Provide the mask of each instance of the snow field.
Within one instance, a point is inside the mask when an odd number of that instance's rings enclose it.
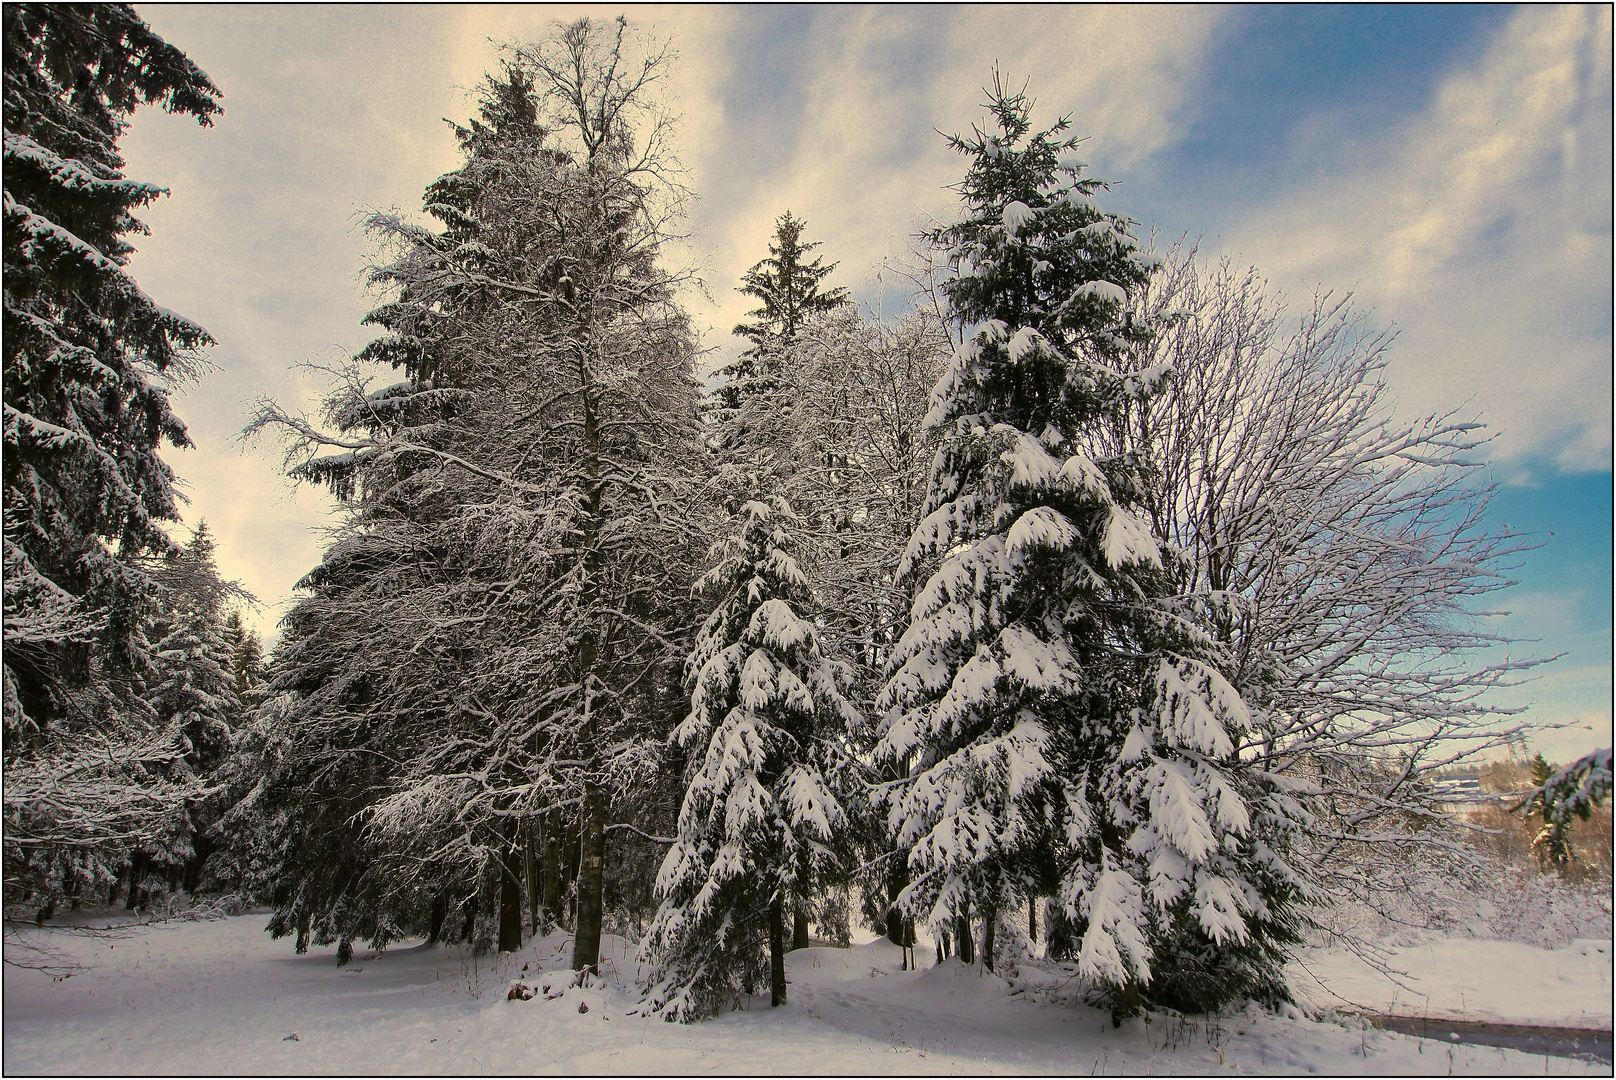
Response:
[[[1049,976],[1025,980],[1035,987],[1015,995],[1002,979],[952,959],[937,967],[921,948],[919,972],[900,972],[900,950],[881,940],[849,950],[814,948],[788,954],[791,1004],[771,1011],[765,992],[711,1022],[680,1026],[638,1016],[631,949],[618,937],[603,940],[603,979],[593,986],[571,986],[569,937],[553,934],[506,958],[474,960],[455,948],[408,944],[377,954],[360,951],[347,969],[335,967],[333,946],[294,956],[289,940],[273,941],[263,931],[266,916],[251,915],[212,922],[157,924],[111,942],[45,931],[89,969],[60,983],[35,971],[5,969],[4,1054],[8,1074],[490,1073],[779,1074],[1181,1073],[1388,1074],[1609,1074],[1606,1067],[1485,1047],[1455,1046],[1367,1028],[1246,1012],[1209,1020],[1154,1016],[1113,1030],[1106,1013],[1049,1002],[1059,989]],[[1551,954],[1568,987],[1602,964],[1604,984],[1584,982],[1583,1013],[1610,999],[1608,945],[1606,951],[1570,949]],[[529,1002],[505,999],[515,979],[540,992]],[[1434,946],[1409,961],[1459,962]],[[1452,943],[1476,958],[1478,942]]]
[[[1385,951],[1387,974],[1349,952],[1317,951],[1293,966],[1297,986],[1322,1008],[1345,1008],[1388,1015],[1496,1022],[1519,1025],[1611,1030],[1613,1025],[1612,992],[1612,942],[1581,939],[1562,949],[1548,950],[1513,941],[1444,939]]]

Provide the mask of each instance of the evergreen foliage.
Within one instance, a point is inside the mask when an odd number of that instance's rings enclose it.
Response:
[[[750,994],[769,978],[773,1005],[785,1004],[783,913],[812,905],[826,877],[838,871],[848,823],[844,803],[862,794],[861,776],[846,749],[845,732],[857,723],[857,712],[843,694],[844,673],[823,655],[815,627],[804,618],[813,610],[807,580],[795,561],[791,531],[797,518],[783,498],[743,503],[736,533],[716,546],[717,562],[700,584],[719,599],[696,639],[687,662],[692,711],[672,736],[690,752],[688,782],[675,839],[657,877],[657,893],[666,897],[647,937],[654,965],[646,984],[653,1009],[672,1020],[710,1016],[742,992]]]
[[[942,437],[923,514],[898,571],[918,584],[907,630],[889,661],[879,755],[906,764],[907,782],[890,790],[890,821],[913,878],[899,902],[936,926],[956,919],[963,948],[972,911],[986,918],[1052,888],[1081,933],[1076,971],[1095,986],[1118,1019],[1141,1008],[1159,952],[1171,956],[1197,941],[1246,943],[1266,919],[1285,925],[1268,904],[1295,891],[1289,870],[1252,828],[1260,788],[1232,769],[1249,712],[1219,671],[1220,658],[1185,598],[1174,595],[1140,497],[1151,481],[1149,462],[1135,455],[1096,456],[1097,430],[1122,403],[1161,392],[1164,370],[1123,374],[1122,357],[1152,334],[1131,320],[1124,301],[1147,283],[1149,268],[1121,221],[1094,208],[1099,181],[1082,178],[1067,120],[1034,133],[1025,94],[1008,92],[997,77],[988,104],[998,130],[949,140],[972,160],[961,190],[967,216],[934,234],[958,273],[943,286],[954,319],[972,331],[935,391],[927,425]],[[1258,947],[1267,972],[1277,975],[1277,953]]]
[[[162,598],[144,562],[176,551],[161,524],[178,518],[173,472],[159,455],[160,445],[192,445],[168,398],[173,385],[199,371],[198,349],[212,341],[201,327],[155,304],[125,271],[133,236],[146,231],[133,214],[164,190],[124,177],[117,143],[133,110],[148,103],[210,124],[220,92],[181,52],[151,32],[129,5],[13,4],[4,8],[4,448],[4,688],[6,896],[111,882],[130,848],[170,834],[192,790],[180,728],[146,704],[147,686],[163,677],[145,629]]]
[[[835,287],[821,291],[820,284],[839,264],[823,264],[823,256],[807,257],[821,243],[801,241],[806,222],[793,216],[789,209],[777,219],[774,240],[769,244],[769,255],[747,270],[737,291],[759,300],[761,305],[746,314],[754,321],[737,324],[732,333],[749,341],[751,345],[718,373],[725,381],[718,387],[716,416],[721,420],[730,418],[748,396],[773,394],[781,389],[782,354],[795,343],[803,326],[813,317],[850,304],[845,287]]]
[[[1573,816],[1588,821],[1594,807],[1609,799],[1612,789],[1612,749],[1607,747],[1595,751],[1557,770],[1538,753],[1532,763],[1531,774],[1536,786],[1514,810],[1541,814],[1543,825],[1533,845],[1547,864],[1562,868],[1571,864],[1576,857],[1568,836],[1568,830]]]

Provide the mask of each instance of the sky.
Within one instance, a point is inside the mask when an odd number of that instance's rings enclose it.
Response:
[[[893,311],[904,297],[886,262],[903,258],[919,228],[950,217],[963,164],[940,137],[982,121],[982,89],[996,63],[1036,99],[1035,122],[1070,114],[1092,174],[1115,184],[1101,207],[1127,213],[1163,243],[1194,236],[1204,252],[1258,267],[1298,307],[1319,290],[1348,293],[1376,324],[1396,329],[1387,378],[1406,418],[1458,409],[1489,424],[1488,462],[1499,487],[1488,521],[1528,532],[1541,546],[1523,556],[1495,625],[1542,655],[1565,654],[1511,700],[1532,705],[1533,746],[1560,760],[1612,740],[1612,14],[1609,6],[780,6],[632,7],[631,27],[671,41],[677,60],[666,90],[681,123],[677,149],[692,190],[689,250],[708,288],[686,299],[714,367],[739,347],[728,332],[750,305],[733,287],[765,250],[775,218],[789,207],[859,301]],[[149,210],[131,270],[149,295],[210,329],[212,371],[176,396],[198,448],[167,455],[188,486],[187,523],[208,519],[222,569],[261,599],[256,622],[270,637],[297,580],[320,560],[330,500],[284,481],[276,445],[244,446],[236,437],[257,397],[315,408],[322,382],[302,365],[342,360],[373,336],[360,320],[376,300],[362,280],[376,253],[355,226],[367,208],[418,210],[424,186],[459,163],[448,123],[471,115],[473,87],[497,62],[496,42],[539,40],[556,20],[615,17],[617,9],[562,5],[136,5],[151,26],[205,69],[224,92],[225,113],[211,129],[152,110],[137,114],[123,142],[128,175],[171,190]]]

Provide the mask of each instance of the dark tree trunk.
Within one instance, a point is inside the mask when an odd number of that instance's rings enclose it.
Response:
[[[793,934],[791,947],[793,951],[810,947],[809,924],[806,913],[799,909],[794,912],[793,921]]]
[[[957,940],[957,948],[959,957],[963,963],[968,965],[975,962],[974,944],[969,916],[968,904],[956,919],[955,936]]]
[[[1141,988],[1137,981],[1131,979],[1113,992],[1112,999],[1111,1015],[1114,1027],[1119,1027],[1124,1020],[1140,1014],[1142,1010]]]
[[[940,930],[940,947],[942,959],[947,960],[952,954],[951,943],[951,936],[947,928]]]
[[[946,957],[945,956],[941,936],[935,941],[936,959],[937,964],[942,964]]]
[[[552,929],[561,923],[563,893],[562,884],[562,849],[559,836],[557,812],[552,811],[544,817],[544,842],[543,893],[542,906],[545,914],[546,930]]]
[[[604,816],[603,795],[596,784],[586,784],[580,843],[581,860],[579,873],[575,943],[572,966],[574,970],[594,972],[598,970],[601,929],[604,843]]]
[[[994,956],[995,934],[997,917],[995,913],[990,912],[984,916],[984,925],[982,951],[982,961],[988,971],[994,971]]]
[[[523,878],[527,908],[527,923],[530,935],[537,936],[541,933],[539,909],[538,881],[534,831],[537,826],[535,820],[531,819],[523,830]]]
[[[310,912],[304,910],[298,915],[295,948],[297,954],[306,954],[309,948],[311,916]]]
[[[193,839],[194,852],[192,858],[188,860],[185,866],[183,878],[183,887],[187,894],[194,895],[198,890],[205,863],[218,846],[200,835]]]
[[[513,845],[506,847],[501,860],[501,877],[498,952],[515,952],[520,950],[522,942],[522,899],[519,875],[520,870],[519,853]]]
[[[434,900],[430,914],[429,933],[429,944],[436,944],[440,939],[444,922],[447,916],[447,898],[441,891]]]
[[[1037,910],[1039,903],[1038,898],[1034,897],[1028,900],[1028,936],[1036,955],[1038,940],[1038,927]]]
[[[769,933],[771,980],[771,1007],[784,1006],[787,1001],[787,986],[785,977],[783,912],[780,901],[776,899],[769,906]]]
[[[909,883],[909,875],[906,861],[899,856],[888,860],[889,864],[887,879],[888,912],[887,917],[887,935],[894,944],[903,945],[904,921],[902,913],[897,906],[897,899],[902,891]]]
[[[562,901],[566,914],[566,924],[576,932],[577,902],[577,887],[581,857],[578,828],[574,825],[563,824]]]
[[[126,904],[126,910],[134,910],[139,906],[141,892],[140,881],[145,869],[146,856],[138,851],[131,859],[129,866],[129,873],[128,894]]]

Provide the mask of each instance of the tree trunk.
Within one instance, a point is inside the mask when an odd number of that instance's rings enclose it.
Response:
[[[982,958],[984,966],[988,971],[994,971],[994,957],[995,935],[997,917],[995,913],[989,913],[984,918],[984,926],[982,950]]]
[[[306,909],[298,915],[295,949],[296,954],[306,954],[308,950],[310,935],[311,914]]]
[[[575,944],[572,966],[574,970],[598,972],[601,929],[604,840],[604,816],[603,797],[597,784],[588,783],[585,790],[583,820],[581,824],[580,847],[581,860],[578,884]]]
[[[129,879],[127,900],[125,905],[127,910],[134,910],[139,906],[141,889],[139,884],[145,868],[145,857],[143,853],[137,852],[132,857],[129,864]]]
[[[523,878],[527,908],[527,923],[530,936],[539,936],[541,932],[534,830],[537,826],[535,819],[530,819],[523,831]]]
[[[783,915],[781,904],[778,898],[771,902],[769,910],[769,934],[771,977],[771,1007],[784,1006],[787,1001],[787,989],[785,976]]]
[[[578,878],[579,860],[578,830],[571,823],[563,823],[561,827],[560,897],[558,903],[558,920],[569,930],[576,930],[576,913],[577,891],[575,887]]]
[[[545,914],[545,930],[549,931],[561,923],[563,894],[562,889],[562,849],[559,836],[559,824],[556,810],[545,814],[543,836],[544,843],[543,892],[542,906]]]
[[[1028,934],[1035,956],[1037,952],[1038,940],[1038,927],[1037,910],[1039,903],[1038,898],[1033,897],[1028,899]]]
[[[447,900],[446,895],[440,892],[435,899],[430,913],[429,932],[428,944],[436,944],[440,939],[444,922],[447,916]]]
[[[1114,1027],[1120,1027],[1123,1021],[1138,1015],[1143,1011],[1141,989],[1137,981],[1130,979],[1122,986],[1112,991],[1111,1016]]]
[[[945,959],[944,951],[942,941],[942,937],[940,934],[935,942],[936,960],[937,964],[941,965]]]
[[[940,937],[940,943],[941,959],[946,960],[952,955],[951,938],[949,931],[945,928],[939,931]]]
[[[520,870],[519,854],[513,844],[506,847],[501,857],[501,877],[498,952],[514,952],[520,950],[522,941],[522,900],[519,874]]]
[[[906,860],[900,857],[890,858],[887,879],[888,912],[887,917],[887,936],[894,944],[903,945],[904,921],[902,913],[897,906],[897,899],[902,891],[909,883],[909,875]]]
[[[975,962],[974,944],[969,916],[968,904],[956,918],[955,936],[958,955],[962,963],[968,965]]]
[[[809,924],[806,913],[799,909],[794,911],[793,922],[793,934],[791,947],[793,951],[810,947]]]

